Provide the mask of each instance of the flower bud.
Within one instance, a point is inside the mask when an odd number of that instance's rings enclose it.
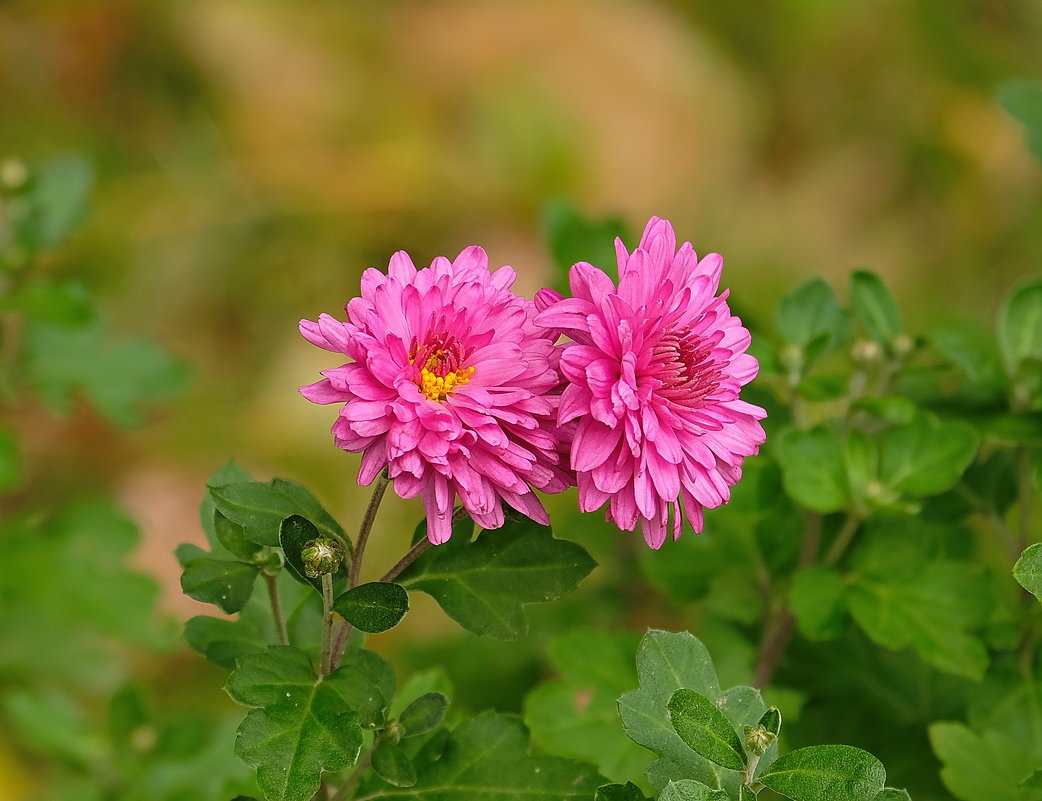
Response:
[[[303,562],[306,575],[310,578],[316,578],[323,575],[335,573],[339,568],[343,560],[343,548],[337,540],[326,537],[320,537],[307,542],[301,550],[301,558]]]
[[[745,747],[747,751],[759,757],[763,756],[777,738],[777,735],[769,731],[762,725],[744,727],[745,737]]]
[[[869,367],[878,363],[883,355],[883,351],[879,344],[874,341],[861,339],[856,341],[852,346],[850,354],[851,359],[857,366],[864,367]]]
[[[915,347],[915,343],[911,337],[903,333],[898,335],[893,339],[892,346],[894,354],[899,358],[903,358],[911,354]]]
[[[404,733],[403,726],[396,720],[392,720],[384,730],[381,736],[381,741],[394,745],[400,742]]]
[[[778,353],[779,361],[788,374],[798,374],[803,369],[804,359],[803,351],[799,346],[790,343],[782,346]]]
[[[29,177],[29,172],[27,167],[24,162],[19,159],[13,157],[9,157],[0,163],[0,183],[5,188],[11,190],[16,190],[20,188],[25,184]]]

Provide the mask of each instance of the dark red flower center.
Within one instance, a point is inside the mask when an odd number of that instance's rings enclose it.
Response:
[[[713,356],[715,344],[693,333],[687,326],[666,331],[652,349],[650,368],[652,375],[663,383],[657,391],[659,396],[686,406],[697,405],[720,385],[721,368]]]
[[[476,369],[472,366],[464,366],[468,353],[457,337],[448,333],[428,333],[421,343],[419,339],[414,337],[409,349],[410,363],[418,366],[417,385],[427,398],[440,402],[444,401],[454,387],[469,383],[470,376]]]

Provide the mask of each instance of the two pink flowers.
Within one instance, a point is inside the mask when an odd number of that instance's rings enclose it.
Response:
[[[404,251],[392,256],[387,274],[370,268],[362,275],[361,294],[346,305],[346,323],[324,313],[317,321],[301,320],[300,330],[309,343],[350,357],[350,363],[323,372],[323,380],[300,389],[306,398],[320,404],[343,404],[332,429],[337,447],[362,454],[359,482],[369,485],[385,467],[399,497],[421,497],[427,514],[429,538],[437,544],[450,539],[453,508],[458,501],[481,527],[494,530],[504,523],[503,503],[546,525],[548,516],[534,491],[557,493],[577,484],[580,509],[590,512],[607,505],[606,517],[624,530],[634,530],[639,522],[648,545],[659,549],[669,533],[679,538],[685,518],[697,533],[703,527],[703,509],[726,503],[744,462],[764,441],[764,410],[739,399],[740,388],[756,376],[758,364],[747,352],[750,336],[718,290],[723,258],[714,253],[699,260],[689,242],[678,247],[671,223],[652,217],[632,254],[616,239],[619,274],[618,286],[599,268],[581,261],[570,269],[570,299],[544,288],[533,301],[512,293],[516,273],[508,266],[490,272],[486,253],[479,247],[466,248],[452,262],[441,256],[419,271]]]

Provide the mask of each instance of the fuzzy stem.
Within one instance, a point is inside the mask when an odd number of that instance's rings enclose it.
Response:
[[[323,574],[321,577],[323,608],[322,635],[321,665],[320,670],[323,678],[331,673],[333,669],[333,653],[331,647],[331,638],[333,619],[333,579],[331,574]]]
[[[376,480],[372,495],[361,524],[349,572],[348,590],[358,585],[363,557],[369,536],[371,532],[375,518],[389,481],[386,469],[379,474]]]
[[[277,584],[277,575],[272,575],[265,572],[262,574],[266,583],[277,637],[280,644],[286,646],[290,644],[287,628],[279,596]]]
[[[380,580],[383,582],[392,582],[417,558],[429,548],[433,545],[428,538],[423,538],[418,542],[393,566],[384,575]]]

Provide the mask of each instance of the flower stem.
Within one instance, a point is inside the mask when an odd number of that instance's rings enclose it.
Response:
[[[1031,540],[1030,536],[1032,483],[1031,478],[1031,467],[1028,447],[1022,446],[1018,448],[1017,460],[1018,486],[1019,525],[1017,549],[1017,559],[1023,550],[1027,548]]]
[[[861,523],[861,517],[855,514],[848,514],[839,533],[826,554],[823,563],[828,566],[832,566],[836,564],[846,551],[853,539]]]
[[[285,620],[278,592],[277,581],[277,575],[272,575],[265,572],[262,574],[266,583],[276,632],[280,645],[289,645],[290,643]]]
[[[376,480],[372,495],[361,524],[351,563],[348,584],[348,590],[358,585],[364,553],[375,518],[389,481],[386,469],[379,474]]]
[[[327,676],[333,671],[333,653],[331,647],[331,639],[333,620],[333,578],[331,574],[323,574],[321,577],[323,608],[322,637],[321,666],[321,678]]]
[[[388,570],[380,580],[384,582],[393,582],[409,565],[433,544],[425,537],[419,541],[392,567]]]

